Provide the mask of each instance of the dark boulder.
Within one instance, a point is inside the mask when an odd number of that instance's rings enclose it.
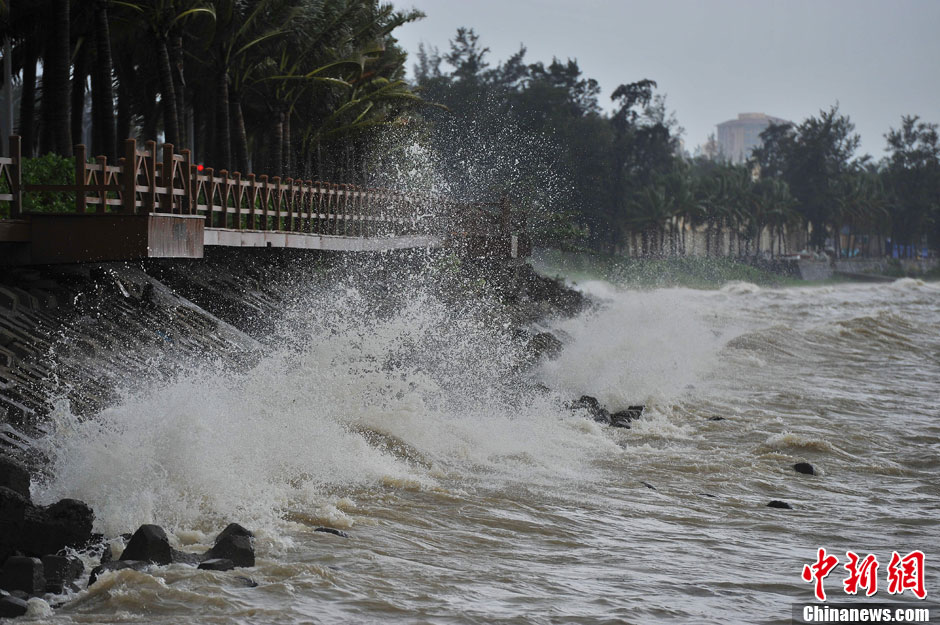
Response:
[[[318,527],[313,531],[318,532],[328,533],[345,538],[348,538],[348,534],[345,532],[334,528],[324,527]]]
[[[814,467],[810,463],[804,462],[798,462],[793,465],[793,469],[797,472],[803,474],[812,475],[816,475],[817,473]]]
[[[249,530],[237,523],[230,523],[215,539],[214,544],[217,544],[230,536],[241,536],[249,538],[254,538],[254,534]]]
[[[12,556],[7,559],[3,566],[0,576],[0,587],[8,591],[20,590],[31,595],[38,595],[44,593],[46,584],[42,562],[37,558],[33,558],[21,556]]]
[[[232,533],[227,535],[220,535],[217,540],[214,546],[206,552],[206,560],[217,559],[227,559],[232,561],[236,567],[253,567],[255,564],[255,556],[251,537],[245,535]]]
[[[141,526],[132,536],[120,558],[121,561],[142,561],[164,565],[172,563],[172,550],[165,532],[159,525],[146,524]]]
[[[3,591],[0,591],[0,618],[13,618],[24,615],[28,610],[28,606],[27,602],[19,598],[13,596]]]
[[[79,577],[84,570],[84,565],[80,559],[74,556],[46,555],[41,560],[43,565],[44,575],[46,582],[45,592],[59,594],[63,592],[67,585]]]
[[[143,561],[125,560],[117,560],[102,564],[91,570],[88,586],[94,584],[101,575],[106,572],[127,569],[131,569],[139,571],[146,569],[151,563]]]
[[[581,398],[569,404],[569,408],[573,410],[586,410],[593,420],[600,423],[610,424],[611,420],[610,414],[607,410],[600,406],[598,401],[595,397],[584,395]]]
[[[788,503],[783,501],[777,500],[771,500],[767,505],[767,507],[782,509],[792,509],[792,506]]]
[[[30,475],[28,470],[24,465],[10,457],[4,456],[0,456],[0,487],[8,488],[20,494],[28,500],[30,497]]]
[[[19,554],[19,540],[25,516],[26,510],[33,507],[29,500],[19,493],[6,487],[0,487],[0,562],[5,562],[8,557]]]
[[[227,571],[233,569],[235,566],[231,559],[217,558],[215,559],[206,560],[199,564],[198,568],[202,570],[223,571]]]
[[[531,360],[534,361],[544,357],[551,359],[558,357],[562,350],[563,346],[562,342],[553,334],[549,332],[540,332],[531,337],[526,346],[526,352]]]
[[[18,541],[20,550],[29,555],[41,556],[45,554],[56,553],[67,547],[77,548],[85,546],[91,539],[94,514],[90,507],[83,502],[72,499],[64,499],[47,507],[31,507],[26,509]]]
[[[611,425],[614,427],[619,427],[629,429],[630,427],[629,422],[637,420],[642,416],[646,406],[640,405],[636,406],[629,406],[627,409],[619,411],[610,415]]]

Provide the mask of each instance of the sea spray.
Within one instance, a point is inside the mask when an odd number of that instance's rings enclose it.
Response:
[[[400,275],[407,295],[375,306],[348,274],[343,280],[306,284],[286,298],[280,339],[256,365],[244,371],[179,363],[178,377],[170,381],[156,380],[149,388],[125,392],[118,403],[89,419],[79,419],[64,401],[57,404],[53,417],[54,434],[45,441],[44,450],[51,459],[51,478],[37,490],[42,501],[64,496],[82,498],[96,509],[98,530],[112,536],[145,523],[157,523],[175,531],[210,531],[232,520],[274,533],[283,518],[307,514],[357,490],[398,484],[416,488],[448,488],[475,467],[493,478],[536,480],[566,476],[582,480],[585,461],[607,448],[600,430],[585,430],[558,395],[533,390],[518,398],[526,374],[518,368],[520,342],[492,319],[500,316],[485,299],[446,302],[434,288],[420,286],[423,276]]]

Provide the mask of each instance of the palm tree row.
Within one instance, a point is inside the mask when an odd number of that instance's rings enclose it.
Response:
[[[83,135],[86,96],[91,96],[91,152],[115,159],[121,139],[159,139],[194,151],[194,159],[216,168],[309,178],[339,176],[355,180],[361,172],[362,145],[371,130],[396,120],[404,110],[420,101],[403,80],[405,55],[391,33],[401,25],[421,17],[419,11],[401,12],[374,0],[37,0],[4,4],[0,36],[12,39],[14,72],[21,92],[17,126],[27,156],[54,151],[68,157]]]

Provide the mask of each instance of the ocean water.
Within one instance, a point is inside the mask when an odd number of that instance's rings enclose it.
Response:
[[[34,497],[43,502],[66,496],[87,500],[97,512],[97,530],[114,537],[143,523],[161,523],[179,548],[201,552],[228,521],[236,521],[256,531],[257,567],[233,572],[199,571],[183,565],[107,574],[94,586],[50,601],[32,600],[28,623],[790,623],[791,604],[812,601],[814,589],[799,576],[821,546],[844,560],[846,550],[875,554],[881,563],[878,598],[889,602],[884,571],[892,552],[924,551],[928,599],[940,592],[940,407],[940,285],[907,279],[888,284],[769,289],[736,282],[715,290],[624,291],[602,281],[578,285],[602,303],[575,318],[544,321],[566,344],[558,358],[520,372],[517,343],[470,307],[456,308],[418,290],[402,308],[377,319],[363,313],[369,301],[352,287],[314,295],[286,319],[285,346],[246,371],[225,367],[184,369],[177,381],[133,393],[92,420],[80,421],[62,404],[56,409],[50,480],[35,486]],[[647,411],[629,430],[601,426],[564,406],[582,394],[594,395],[612,411],[643,403]],[[825,580],[830,600],[845,600],[842,566]],[[791,466],[800,460],[814,464],[819,475],[798,475]],[[320,525],[343,529],[349,538],[313,531]],[[770,500],[788,501],[791,510],[767,508]]]

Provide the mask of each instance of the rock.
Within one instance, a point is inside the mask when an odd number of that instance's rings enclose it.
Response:
[[[131,569],[139,571],[146,569],[151,563],[143,561],[125,560],[116,560],[98,566],[93,569],[90,574],[88,586],[94,584],[101,575],[106,572],[127,569]]]
[[[172,550],[165,532],[160,526],[149,524],[141,525],[133,535],[121,555],[120,561],[142,561],[164,565],[172,563]]]
[[[198,568],[202,570],[223,571],[227,571],[233,569],[235,566],[231,559],[216,558],[214,559],[206,560],[199,564]]]
[[[83,502],[72,499],[65,499],[44,508],[32,507],[26,509],[19,539],[19,547],[26,554],[40,557],[45,554],[56,553],[67,547],[79,548],[85,546],[91,539],[91,532],[94,519],[94,514],[90,507]]]
[[[816,475],[817,473],[814,467],[810,463],[804,462],[798,462],[793,465],[793,469],[797,472],[803,474],[812,475]]]
[[[792,509],[792,506],[788,503],[783,501],[777,500],[771,500],[767,505],[767,507],[783,509]]]
[[[49,593],[60,594],[64,591],[66,584],[78,578],[84,570],[84,565],[81,560],[73,556],[47,555],[41,559],[43,565],[45,581],[46,581],[45,591]]]
[[[569,408],[573,410],[583,409],[587,411],[593,420],[600,423],[609,424],[611,421],[610,414],[607,410],[600,406],[598,401],[595,397],[583,395],[580,399],[569,404]]]
[[[252,544],[252,540],[251,536],[241,534],[231,533],[226,535],[224,532],[217,538],[215,545],[206,552],[206,560],[217,559],[230,559],[236,567],[253,567],[255,564],[255,556]]]
[[[16,522],[18,523],[23,521],[26,509],[32,507],[32,505],[28,498],[16,491],[6,487],[0,487],[0,523],[5,522]]]
[[[30,475],[26,467],[19,462],[9,457],[4,456],[0,456],[0,487],[5,487],[18,493],[28,500],[30,497]]]
[[[249,530],[237,523],[230,523],[215,539],[214,544],[216,544],[220,541],[229,536],[242,536],[250,538],[254,538],[254,534]]]
[[[531,360],[535,361],[543,357],[551,359],[556,358],[561,352],[563,345],[561,341],[553,334],[549,332],[540,332],[531,337],[528,342],[525,349]]]
[[[46,585],[42,561],[37,558],[33,558],[22,556],[13,556],[8,558],[3,566],[2,573],[0,577],[0,587],[8,591],[20,590],[33,595],[44,594]]]
[[[313,531],[318,532],[328,533],[345,538],[349,537],[347,533],[343,531],[334,528],[322,527],[318,527]]]
[[[619,411],[610,415],[611,425],[614,427],[619,427],[629,429],[630,427],[629,422],[637,420],[642,416],[646,406],[640,405],[636,406],[630,406],[625,410]]]
[[[2,591],[0,591],[0,618],[13,618],[24,615],[28,610],[28,606],[27,602]]]
[[[34,506],[19,493],[6,487],[0,487],[0,562],[5,562],[8,557],[19,554],[19,539],[26,510]]]

